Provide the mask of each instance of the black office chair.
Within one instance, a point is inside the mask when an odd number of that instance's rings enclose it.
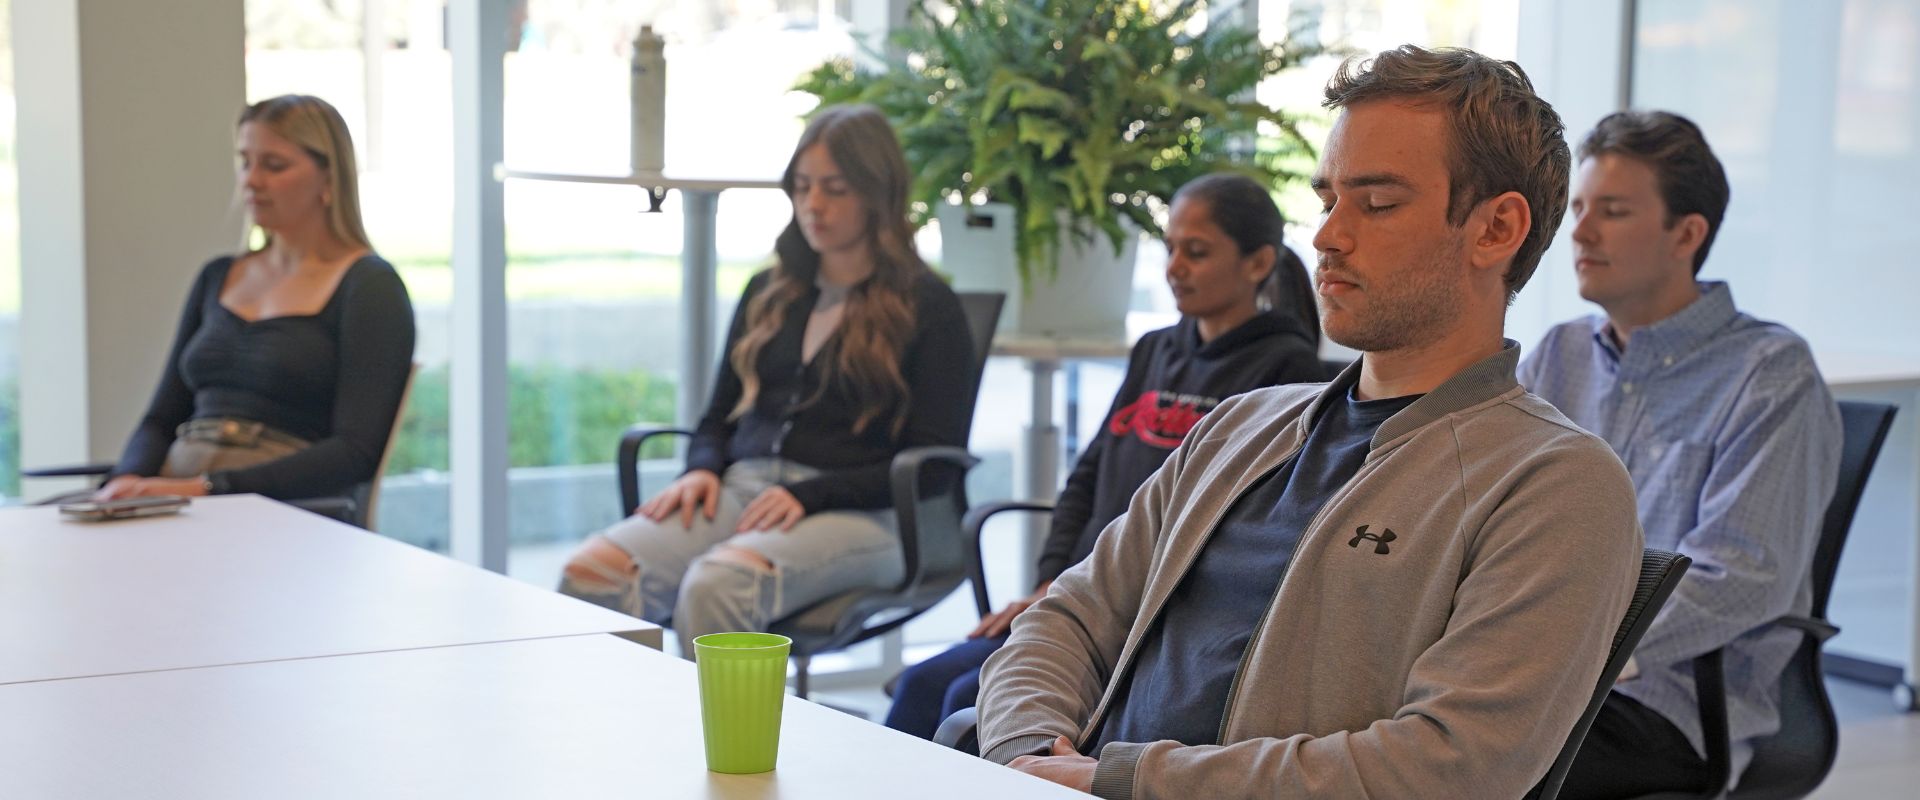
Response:
[[[1321,380],[1330,382],[1354,362],[1349,360],[1321,359],[1320,362],[1323,372]]]
[[[984,571],[984,561],[981,542],[981,534],[988,520],[1001,513],[1012,512],[1051,514],[1054,509],[1052,504],[1029,501],[1000,501],[973,508],[967,512],[962,527],[964,542],[969,552],[968,577],[979,616],[983,618],[994,611],[989,601]]]
[[[1590,700],[1541,782],[1526,796],[1532,800],[1552,800],[1556,797],[1593,721],[1641,639],[1689,567],[1692,560],[1680,554],[1650,548],[1644,551],[1641,572],[1632,600],[1617,630],[1606,662]]]
[[[1644,552],[1637,586],[1612,642],[1607,660],[1588,704],[1544,778],[1527,796],[1532,800],[1554,800],[1590,725],[1639,641],[1691,563],[1684,555],[1648,548]],[[972,754],[978,754],[977,709],[967,708],[956,712],[941,723],[934,737],[934,742]]]
[[[810,659],[888,633],[929,609],[950,594],[969,575],[961,528],[966,507],[965,476],[978,460],[962,448],[922,447],[903,451],[894,457],[889,477],[905,565],[905,577],[895,587],[850,589],[777,620],[769,629],[792,639],[791,655],[796,665],[796,695],[809,696]],[[1005,298],[1002,293],[962,292],[957,294],[967,319],[975,355],[971,370],[974,402],[968,405],[966,424],[970,429],[985,364]],[[640,503],[639,454],[646,441],[662,435],[691,436],[691,431],[636,424],[624,433],[617,454],[623,517]]]
[[[1839,630],[1824,618],[1840,558],[1868,477],[1889,432],[1896,409],[1887,405],[1846,401],[1839,403],[1843,425],[1843,446],[1838,481],[1825,514],[1812,565],[1812,603],[1809,616],[1785,616],[1772,623],[1803,632],[1802,642],[1784,669],[1779,681],[1781,730],[1753,742],[1753,756],[1734,791],[1724,791],[1732,773],[1722,652],[1717,650],[1695,659],[1694,671],[1711,783],[1697,793],[1677,792],[1652,795],[1639,800],[1681,800],[1727,796],[1731,800],[1787,800],[1811,795],[1830,771],[1837,755],[1839,727],[1824,686],[1820,647]]]

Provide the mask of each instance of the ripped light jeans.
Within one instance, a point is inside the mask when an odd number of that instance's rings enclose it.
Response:
[[[765,458],[740,461],[727,469],[713,520],[696,510],[692,526],[682,526],[679,510],[659,523],[635,514],[596,534],[629,554],[636,568],[625,576],[604,576],[620,584],[616,591],[589,591],[563,575],[560,592],[674,629],[685,658],[692,658],[692,639],[712,632],[764,631],[775,621],[813,603],[854,587],[890,587],[902,580],[904,569],[894,510],[833,510],[806,515],[788,531],[733,531],[746,505],[768,486],[815,477],[820,471],[788,461]],[[720,545],[738,546],[763,556],[772,566],[771,571],[704,556]]]

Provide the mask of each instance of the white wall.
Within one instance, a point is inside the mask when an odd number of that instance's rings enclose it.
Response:
[[[1920,357],[1920,267],[1920,226],[1914,225],[1914,191],[1920,184],[1920,3],[1871,0],[1827,3],[1680,0],[1642,5],[1633,91],[1635,106],[1675,110],[1699,122],[1727,168],[1733,194],[1727,218],[1703,274],[1732,281],[1740,304],[1756,314],[1786,322],[1820,348]]]
[[[205,260],[238,244],[240,231],[234,195],[233,127],[244,98],[242,0],[37,0],[13,3],[22,268],[21,406],[23,463],[28,467],[115,457],[150,395],[192,276]],[[29,496],[48,487],[28,485]]]

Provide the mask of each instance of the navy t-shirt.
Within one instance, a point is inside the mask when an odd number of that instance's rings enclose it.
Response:
[[[1095,742],[1095,754],[1109,742],[1147,742],[1172,739],[1187,745],[1216,745],[1233,681],[1251,638],[1279,586],[1300,537],[1326,502],[1357,473],[1369,452],[1372,436],[1383,422],[1418,399],[1419,395],[1371,401],[1354,400],[1350,392],[1346,402],[1323,408],[1300,452],[1252,485],[1231,507],[1149,630]]]

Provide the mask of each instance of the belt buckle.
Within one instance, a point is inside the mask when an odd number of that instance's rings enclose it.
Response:
[[[264,425],[259,423],[247,423],[233,419],[222,419],[220,429],[220,438],[223,443],[235,446],[250,447],[257,444],[261,431]]]

